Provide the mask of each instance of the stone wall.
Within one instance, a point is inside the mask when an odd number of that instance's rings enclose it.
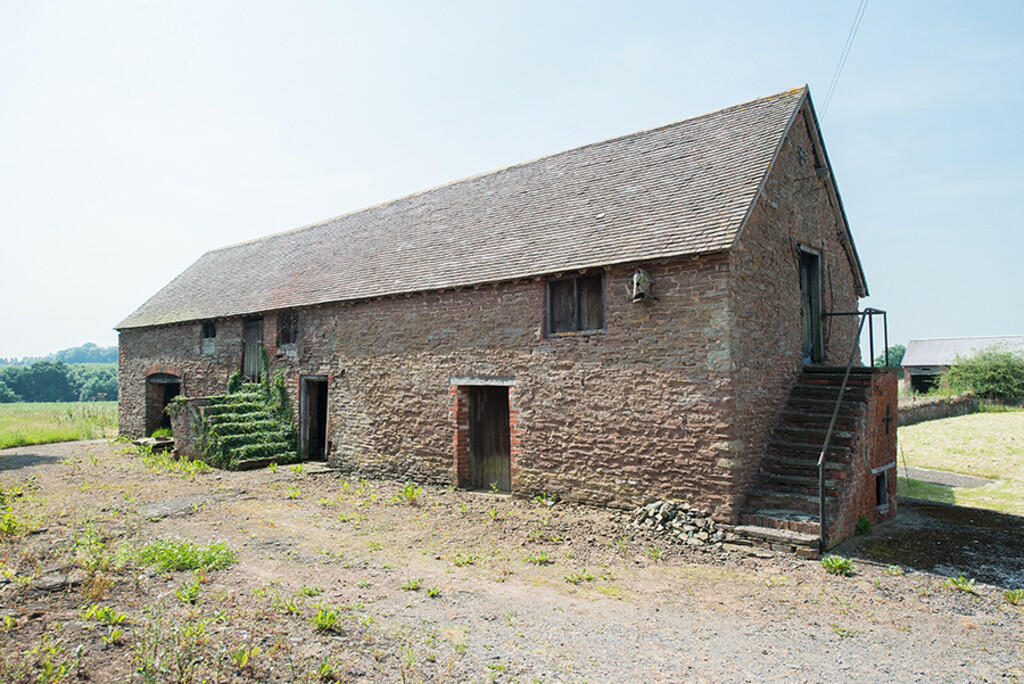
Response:
[[[915,400],[900,404],[898,411],[898,426],[911,425],[926,421],[970,414],[978,411],[979,401],[977,397],[969,393],[955,396],[928,398]]]
[[[454,460],[453,378],[512,378],[519,451],[512,491],[523,494],[546,491],[568,499],[627,507],[657,496],[685,499],[715,508],[732,503],[731,473],[716,466],[729,426],[730,387],[726,306],[727,259],[723,254],[645,266],[655,281],[656,302],[630,302],[633,267],[605,270],[606,329],[603,333],[548,337],[544,332],[545,281],[534,280],[355,303],[317,306],[299,310],[299,343],[279,348],[271,315],[265,316],[264,340],[274,367],[284,368],[294,407],[299,407],[299,381],[303,375],[327,375],[329,459],[334,466],[370,473],[406,476],[425,481],[452,481]],[[188,324],[122,333],[122,432],[138,435],[137,407],[141,399],[145,369],[154,363],[177,363],[183,372],[183,393],[193,396],[223,391],[228,375],[240,366],[241,320],[233,319],[218,323],[218,358],[200,355],[200,325]]]
[[[735,405],[731,433],[718,467],[733,470],[738,492],[745,492],[758,469],[773,427],[778,423],[783,406],[802,369],[801,295],[798,245],[820,251],[822,263],[822,311],[854,311],[859,308],[852,267],[840,240],[840,215],[815,172],[816,154],[807,130],[805,110],[799,114],[779,152],[775,167],[736,245],[730,253],[730,322],[732,359],[729,368],[734,375]],[[845,365],[856,334],[857,320],[853,317],[823,318],[824,365]],[[738,515],[738,510],[730,510],[730,516]]]
[[[224,393],[228,377],[241,367],[242,318],[216,320],[216,337],[209,352],[203,353],[201,322],[196,322],[122,331],[119,336],[119,430],[122,435],[133,437],[145,436],[146,395],[147,391],[146,377],[154,373],[163,373],[182,377],[181,394],[194,397]]]
[[[801,120],[781,150],[778,166],[734,251],[642,265],[654,280],[655,301],[631,302],[632,267],[605,268],[605,331],[594,334],[547,336],[545,329],[546,282],[540,278],[440,292],[307,307],[298,310],[298,343],[278,345],[275,311],[264,314],[264,341],[274,367],[284,369],[294,409],[298,412],[301,377],[313,375],[328,379],[328,460],[338,468],[438,482],[454,482],[459,440],[459,387],[495,380],[507,385],[512,406],[513,492],[525,495],[545,491],[565,499],[628,508],[657,499],[680,499],[709,510],[718,521],[735,522],[751,477],[757,469],[771,431],[801,367],[799,271],[793,253],[798,242],[823,252],[824,310],[857,308],[850,266],[837,238],[837,215],[814,172],[814,153]],[[228,376],[241,366],[242,319],[218,320],[215,350],[203,354],[199,322],[121,333],[121,431],[128,436],[140,434],[146,372],[156,364],[176,364],[181,370],[184,395],[199,396],[223,392]],[[852,337],[849,320],[827,322],[824,343],[830,362],[845,354]]]

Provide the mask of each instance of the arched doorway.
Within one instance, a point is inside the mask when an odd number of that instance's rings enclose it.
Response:
[[[160,428],[170,428],[170,418],[164,410],[171,400],[181,393],[181,378],[176,375],[161,372],[148,375],[146,380],[145,433],[148,437],[156,430]]]

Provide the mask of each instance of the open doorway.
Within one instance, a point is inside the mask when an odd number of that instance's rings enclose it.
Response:
[[[301,411],[301,426],[300,430],[303,454],[307,460],[326,460],[327,442],[327,397],[328,381],[326,376],[308,376],[302,378],[300,403]]]
[[[242,372],[247,379],[254,382],[259,381],[263,369],[260,351],[263,344],[263,317],[244,318],[243,325],[243,339]]]
[[[511,487],[510,476],[510,441],[509,394],[507,386],[472,386],[466,388],[468,397],[470,487],[489,488],[493,486],[502,491],[509,491]]]
[[[817,253],[801,248],[800,253],[801,324],[802,328],[802,345],[801,349],[804,365],[820,364],[823,358],[822,347],[821,273],[820,264],[820,257]]]
[[[170,402],[181,393],[181,377],[165,373],[157,373],[146,377],[145,412],[145,435],[150,436],[155,431],[161,428],[170,429],[170,416],[166,413],[165,409]]]

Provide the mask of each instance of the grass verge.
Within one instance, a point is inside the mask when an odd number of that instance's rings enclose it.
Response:
[[[901,465],[906,465],[976,476],[997,480],[992,484],[976,488],[953,487],[899,478],[899,495],[1024,515],[1024,411],[987,412],[925,422],[899,428],[898,436],[901,452]]]
[[[70,402],[36,403],[19,402],[0,404],[0,449],[19,446],[57,442],[104,438],[114,436],[117,431],[117,402]]]

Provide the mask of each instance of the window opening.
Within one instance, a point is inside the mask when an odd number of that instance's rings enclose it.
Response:
[[[888,486],[887,479],[888,471],[884,471],[876,475],[876,506],[880,508],[888,505]]]
[[[552,281],[548,282],[548,332],[554,334],[604,330],[604,298],[603,275],[597,274]]]
[[[292,311],[285,311],[278,314],[278,345],[296,344],[298,335],[298,317],[296,312]]]
[[[212,339],[216,337],[216,326],[214,322],[204,322],[202,325],[202,339]]]

